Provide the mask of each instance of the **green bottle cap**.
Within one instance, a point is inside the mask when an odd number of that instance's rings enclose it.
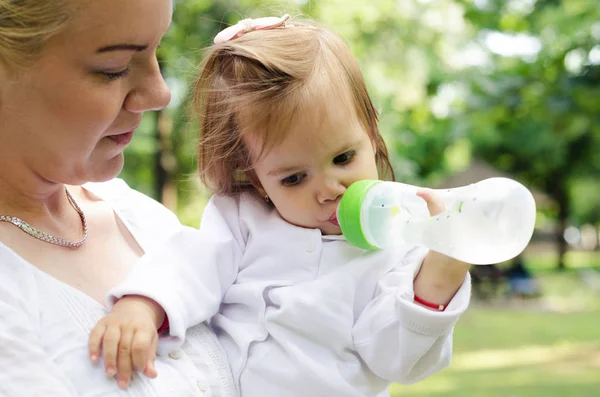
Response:
[[[382,182],[378,180],[362,180],[352,183],[345,192],[340,202],[338,209],[338,222],[347,241],[354,246],[367,250],[378,250],[379,248],[370,244],[364,234],[361,225],[361,209],[363,200],[370,188]]]

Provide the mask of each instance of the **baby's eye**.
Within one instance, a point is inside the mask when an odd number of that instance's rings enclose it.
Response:
[[[341,154],[335,157],[333,161],[335,165],[345,165],[351,162],[355,156],[356,155],[356,151],[352,150]]]
[[[300,184],[304,179],[306,175],[301,173],[297,173],[289,176],[281,180],[281,184],[284,186],[294,186]]]

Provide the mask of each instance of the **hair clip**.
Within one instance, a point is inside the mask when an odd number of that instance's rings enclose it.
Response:
[[[290,14],[284,14],[281,18],[275,17],[266,17],[254,19],[245,19],[238,22],[237,24],[224,29],[214,38],[214,43],[217,44],[223,43],[239,37],[246,33],[259,30],[268,30],[277,28],[282,26],[286,26],[286,21],[290,18]]]

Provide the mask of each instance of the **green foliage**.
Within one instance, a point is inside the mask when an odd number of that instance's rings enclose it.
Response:
[[[348,42],[358,59],[381,117],[380,129],[386,138],[398,178],[411,183],[434,184],[448,174],[465,168],[472,158],[481,158],[548,194],[565,209],[558,216],[568,216],[572,223],[600,222],[600,202],[597,198],[600,170],[600,28],[600,8],[595,0],[437,0],[379,0],[375,3],[349,2],[341,0],[271,1],[233,0],[176,0],[172,25],[159,51],[165,76],[173,90],[173,103],[164,113],[172,123],[167,156],[156,137],[156,117],[149,114],[129,151],[123,177],[140,190],[155,195],[157,160],[167,162],[169,177],[177,186],[179,212],[196,202],[192,198],[199,190],[195,170],[197,127],[188,117],[187,100],[204,49],[219,30],[246,17],[288,14],[313,17],[340,33]],[[519,53],[518,49],[524,44],[529,51]]]
[[[155,114],[148,113],[144,117],[144,121],[132,145],[128,148],[126,166],[121,176],[134,187],[158,199],[162,198],[156,190],[158,169],[166,170],[169,183],[176,185],[178,204],[172,209],[181,214],[186,224],[197,224],[203,204],[206,200],[207,192],[199,186],[196,170],[196,146],[198,135],[198,128],[189,105],[189,99],[194,80],[197,76],[204,49],[210,45],[215,35],[222,29],[244,18],[262,15],[265,9],[278,15],[283,11],[298,10],[295,2],[231,0],[227,1],[201,0],[176,0],[172,24],[164,38],[158,51],[158,56],[162,63],[163,74],[172,91],[173,98],[169,107],[162,112],[169,130],[168,142],[161,144],[156,135],[158,120]]]
[[[594,199],[595,195],[582,186],[600,176],[600,161],[598,155],[600,151],[600,60],[591,56],[600,51],[597,45],[600,13],[595,1],[578,0],[566,2],[537,2],[529,12],[518,14],[507,9],[506,3],[495,3],[492,8],[481,10],[471,5],[467,14],[470,19],[480,30],[495,29],[508,33],[526,29],[529,35],[540,40],[540,53],[521,59],[507,59],[495,56],[492,70],[476,70],[463,77],[470,87],[471,93],[467,111],[459,121],[467,124],[476,154],[498,167],[512,173],[549,194],[561,205],[566,206],[565,211],[575,223],[599,222],[600,201]],[[509,17],[514,23],[507,25],[504,21]]]

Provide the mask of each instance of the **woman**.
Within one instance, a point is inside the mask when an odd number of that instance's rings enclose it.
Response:
[[[122,368],[104,368],[102,362],[91,364],[87,354],[87,338],[92,326],[105,314],[103,300],[107,291],[123,279],[146,250],[172,235],[181,227],[175,216],[159,204],[127,187],[124,182],[114,179],[123,167],[123,151],[132,138],[144,111],[163,108],[169,101],[170,94],[159,72],[155,51],[170,23],[173,5],[171,0],[0,0],[0,369],[0,396],[106,396],[119,395],[142,396],[234,396],[235,392],[227,364],[213,333],[203,326],[190,329],[184,350],[166,350],[144,372],[152,376],[159,372],[161,376],[153,380],[138,375],[129,383],[110,378]],[[134,347],[122,343],[119,354],[126,354]]]

